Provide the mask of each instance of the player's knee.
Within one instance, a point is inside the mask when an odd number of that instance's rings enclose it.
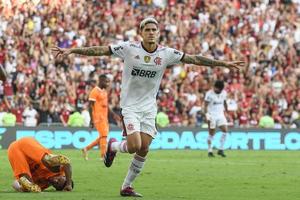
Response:
[[[139,151],[144,154],[147,154],[149,151],[149,146],[142,146]]]
[[[140,151],[141,147],[141,145],[139,144],[131,144],[133,145],[128,145],[128,151],[130,154],[135,153],[139,151]]]

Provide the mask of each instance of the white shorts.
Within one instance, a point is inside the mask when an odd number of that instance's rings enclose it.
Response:
[[[218,114],[210,113],[211,115],[210,121],[209,119],[210,124],[209,128],[211,129],[215,129],[217,127],[224,126],[222,125],[227,125],[227,120],[224,114],[222,113],[223,114]]]
[[[129,135],[134,133],[135,132],[141,132],[145,133],[149,135],[153,138],[155,138],[157,131],[155,123],[155,119],[157,114],[157,109],[155,108],[148,111],[139,112],[135,112],[128,109],[122,109],[121,113],[123,118],[123,127],[124,135]]]

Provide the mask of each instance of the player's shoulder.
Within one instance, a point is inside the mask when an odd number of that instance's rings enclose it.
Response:
[[[226,97],[227,96],[227,92],[228,91],[224,90],[222,91],[222,95]]]
[[[214,91],[211,89],[207,91],[206,90],[206,95],[213,95]]]
[[[167,53],[172,52],[174,53],[176,50],[176,49],[166,46],[162,45],[158,45],[157,51],[160,52],[169,52]]]
[[[137,41],[128,41],[127,44],[130,48],[141,49],[141,42]]]
[[[90,94],[95,95],[99,94],[100,92],[100,88],[97,86],[93,88],[92,89],[90,92]]]

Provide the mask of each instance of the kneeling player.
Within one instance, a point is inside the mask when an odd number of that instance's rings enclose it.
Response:
[[[15,178],[15,180],[12,186],[16,191],[23,192],[40,192],[52,185],[56,190],[61,191],[71,191],[73,188],[72,173],[71,169],[70,160],[66,157],[62,155],[55,155],[51,153],[51,151],[45,148],[35,139],[30,137],[26,137],[11,143],[8,149],[8,158],[10,162]]]

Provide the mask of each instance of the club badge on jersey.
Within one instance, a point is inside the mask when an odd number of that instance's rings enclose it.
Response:
[[[144,56],[144,61],[147,63],[149,63],[151,59],[151,57],[149,56]]]
[[[158,57],[157,56],[154,60],[154,63],[157,65],[161,65],[162,61],[162,58]]]

